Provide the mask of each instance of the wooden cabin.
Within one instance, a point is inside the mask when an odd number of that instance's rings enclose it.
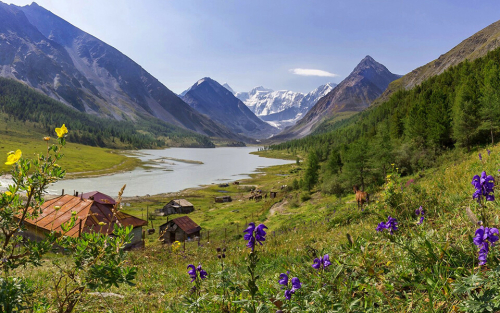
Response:
[[[161,209],[156,210],[155,214],[161,216],[165,216],[173,214],[188,214],[194,211],[195,210],[193,204],[188,201],[184,199],[175,199],[173,200],[172,200],[168,203]]]
[[[269,194],[271,199],[272,199],[276,198],[277,194],[278,193],[274,191],[270,191]]]
[[[79,237],[82,233],[97,232],[112,236],[114,230],[114,226],[118,221],[123,226],[133,226],[132,232],[133,236],[131,244],[127,247],[131,247],[142,245],[142,228],[147,222],[128,214],[118,211],[117,216],[113,216],[112,209],[116,202],[111,197],[99,193],[99,197],[91,199],[91,194],[87,199],[82,195],[79,197],[68,195],[63,195],[50,200],[45,201],[41,208],[41,214],[35,219],[25,219],[25,225],[28,230],[21,232],[22,236],[27,237],[33,240],[41,240],[45,238],[45,235],[52,231],[63,233],[61,225],[68,222],[71,218],[74,211],[78,219],[74,227],[64,234],[73,237]],[[104,225],[99,225],[99,223],[104,223]]]
[[[217,203],[232,202],[232,200],[231,196],[218,196],[220,197],[215,197],[215,202]]]
[[[160,226],[160,240],[164,243],[170,244],[176,241],[181,242],[185,240],[194,240],[195,237],[199,237],[200,233],[201,227],[192,220],[187,216],[183,216],[169,221],[164,224]]]

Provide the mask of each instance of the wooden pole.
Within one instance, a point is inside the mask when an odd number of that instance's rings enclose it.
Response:
[[[62,189],[62,195],[64,195],[64,189]]]
[[[82,221],[80,218],[79,225],[79,236],[77,237],[81,237],[82,225]]]

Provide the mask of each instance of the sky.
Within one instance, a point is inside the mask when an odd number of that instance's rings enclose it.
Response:
[[[459,0],[343,0],[104,0],[36,0],[37,3],[74,25],[116,48],[139,64],[175,93],[180,93],[204,77],[210,77],[221,83],[227,82],[235,91],[248,91],[257,86],[262,86],[276,90],[292,90],[306,93],[327,82],[340,83],[365,56],[369,55],[396,74],[404,74],[435,59],[481,29],[500,19],[500,0],[469,1]],[[3,1],[24,7],[32,2],[24,0]]]

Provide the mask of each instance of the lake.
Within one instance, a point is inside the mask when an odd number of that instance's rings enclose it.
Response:
[[[222,147],[213,149],[193,148],[172,148],[161,150],[140,150],[134,156],[148,163],[146,167],[138,167],[132,171],[106,176],[88,178],[66,179],[49,186],[48,191],[52,194],[60,194],[63,188],[67,194],[73,194],[74,190],[81,192],[99,191],[109,195],[115,197],[123,185],[127,185],[124,196],[144,196],[177,191],[202,185],[216,184],[248,178],[250,173],[256,172],[259,168],[285,164],[294,163],[294,161],[259,157],[250,153],[258,150],[258,147]]]

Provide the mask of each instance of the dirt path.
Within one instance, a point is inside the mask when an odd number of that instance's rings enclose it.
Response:
[[[267,217],[266,222],[268,221],[270,217],[274,216],[276,214],[288,215],[291,213],[284,213],[286,205],[288,204],[288,202],[285,198],[283,201],[276,203],[270,208],[268,218]]]

